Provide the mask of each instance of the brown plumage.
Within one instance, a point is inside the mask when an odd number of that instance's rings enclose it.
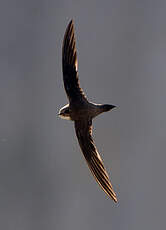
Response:
[[[109,177],[104,166],[101,158],[94,143],[92,136],[92,119],[101,113],[109,111],[115,107],[114,105],[104,104],[105,105],[96,104],[89,102],[79,84],[77,64],[77,56],[75,40],[74,29],[74,25],[72,20],[71,20],[66,30],[64,37],[62,52],[62,59],[63,75],[64,87],[69,100],[69,104],[65,106],[60,110],[59,114],[61,118],[70,120],[74,121],[76,134],[78,139],[79,144],[89,167],[93,175],[98,183],[105,192],[110,197],[116,202],[117,202],[116,194],[113,190]]]

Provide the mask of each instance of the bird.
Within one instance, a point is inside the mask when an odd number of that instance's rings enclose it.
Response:
[[[58,115],[63,119],[70,120],[74,122],[75,130],[78,141],[83,154],[90,170],[97,182],[107,195],[115,202],[117,202],[117,197],[114,191],[107,172],[105,168],[102,160],[100,155],[97,150],[92,135],[92,120],[101,113],[109,111],[116,107],[115,105],[107,104],[96,104],[89,101],[80,86],[78,74],[78,66],[76,46],[76,43],[73,18],[69,23],[66,29],[63,41],[62,48],[62,64],[63,80],[64,86],[69,102],[69,103],[60,109]]]

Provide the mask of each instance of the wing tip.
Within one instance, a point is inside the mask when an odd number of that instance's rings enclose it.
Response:
[[[103,187],[104,192],[116,203],[118,202],[117,196],[116,195],[112,188],[111,187],[111,191],[110,193],[107,189],[106,191]]]
[[[112,200],[116,203],[118,202],[116,195],[115,196],[111,196]]]
[[[66,63],[74,67],[75,66],[77,72],[78,67],[77,66],[77,57],[76,46],[74,30],[74,23],[73,19],[71,19],[66,29],[65,34],[63,39],[62,50],[62,58],[63,64]]]
[[[118,201],[117,197],[114,191],[113,192],[113,187],[112,189],[112,193],[110,194],[108,194],[115,203],[119,202]]]
[[[74,23],[73,19],[71,19],[66,29],[64,37],[63,44],[63,46],[66,38],[66,37],[71,36],[71,32],[74,31]]]
[[[70,30],[70,28],[74,28],[74,21],[75,20],[71,19],[68,25],[66,30]]]
[[[72,18],[69,23],[69,25],[74,24],[74,22],[73,18]]]

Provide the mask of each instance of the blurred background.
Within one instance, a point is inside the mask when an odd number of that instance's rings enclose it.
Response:
[[[147,230],[164,229],[165,224],[166,190],[165,178],[166,174],[165,166],[166,158],[165,146],[166,142],[166,22],[166,1],[120,0],[101,1],[49,0],[1,0],[0,7],[0,171],[0,230],[30,230],[88,229]],[[71,18],[74,19],[77,43],[79,74],[82,87],[91,101],[98,103],[111,103],[118,106],[112,112],[103,114],[95,119],[93,134],[98,150],[102,157],[109,174],[119,202],[116,204],[106,196],[97,184],[90,173],[79,147],[72,122],[61,120],[57,115],[59,109],[68,102],[63,86],[62,78],[61,55],[62,42],[65,30]]]

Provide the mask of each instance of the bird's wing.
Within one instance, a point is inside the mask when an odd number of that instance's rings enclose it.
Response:
[[[64,86],[68,97],[70,102],[78,101],[83,100],[87,100],[84,94],[82,89],[80,88],[78,76],[77,65],[77,58],[76,45],[74,31],[74,27],[73,20],[71,20],[66,30],[64,37],[62,51],[62,60],[63,76]]]
[[[82,120],[80,121],[75,121],[75,128],[77,137],[81,148],[85,158],[92,173],[98,183],[105,192],[110,197],[116,202],[117,202],[116,194],[115,193],[112,186],[105,168],[101,158],[93,141],[92,134],[92,121],[90,120]]]

